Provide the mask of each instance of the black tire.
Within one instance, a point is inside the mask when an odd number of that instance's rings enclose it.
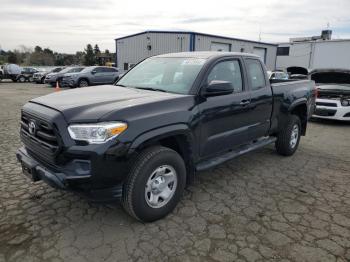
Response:
[[[289,115],[287,123],[283,129],[281,130],[277,136],[277,140],[275,144],[276,149],[279,154],[286,156],[290,156],[294,154],[298,147],[300,141],[301,135],[301,122],[299,117],[295,115]],[[298,130],[297,138],[295,139],[294,133],[296,126]],[[292,144],[292,140],[294,141]]]
[[[25,77],[21,75],[21,76],[18,77],[18,82],[23,83],[27,80],[26,79]]]
[[[44,84],[45,82],[45,77],[42,77],[40,81],[41,84]]]
[[[80,79],[78,82],[77,87],[82,88],[80,87],[85,87],[89,86],[89,81],[86,79]]]
[[[123,192],[122,203],[124,208],[130,215],[138,220],[145,222],[151,222],[162,218],[169,214],[176,206],[183,194],[186,182],[186,170],[184,161],[178,153],[171,149],[160,146],[153,146],[142,151],[135,159],[129,174],[123,187]],[[146,188],[147,182],[156,169],[164,166],[171,166],[175,171],[175,175],[177,179],[177,185],[167,203],[160,207],[151,207],[146,200]]]

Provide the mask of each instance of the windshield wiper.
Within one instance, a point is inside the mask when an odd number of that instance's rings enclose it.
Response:
[[[149,90],[153,91],[168,92],[165,90],[156,88],[146,87],[135,87],[136,89]]]
[[[115,84],[115,86],[126,87],[125,85],[119,84]]]

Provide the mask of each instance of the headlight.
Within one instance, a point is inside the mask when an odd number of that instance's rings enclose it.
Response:
[[[350,104],[350,100],[341,100],[341,105],[344,106],[349,106]]]
[[[127,124],[120,122],[105,122],[107,123],[85,124],[74,124],[69,126],[68,129],[70,135],[72,139],[76,140],[85,141],[91,144],[98,144],[103,143],[117,136],[127,129]]]

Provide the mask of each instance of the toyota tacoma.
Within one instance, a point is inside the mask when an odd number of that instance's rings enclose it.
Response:
[[[63,91],[36,98],[28,102],[22,109],[20,135],[23,145],[16,154],[25,175],[33,181],[41,180],[56,188],[78,192],[92,199],[105,201],[119,199],[127,212],[138,220],[149,222],[162,218],[174,209],[183,194],[185,186],[193,181],[197,173],[256,149],[274,143],[278,153],[287,156],[294,154],[298,147],[300,137],[306,134],[307,123],[314,110],[316,94],[313,81],[308,80],[283,82],[270,84],[265,66],[258,56],[243,53],[207,52],[193,52],[161,55],[146,59],[125,74],[113,85]]]

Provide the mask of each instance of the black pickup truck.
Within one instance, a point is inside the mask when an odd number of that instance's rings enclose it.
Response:
[[[76,191],[96,200],[120,199],[127,212],[138,220],[153,221],[163,217],[173,210],[180,199],[186,185],[193,180],[197,171],[205,170],[245,153],[274,142],[278,153],[287,156],[292,155],[297,149],[301,136],[306,134],[307,121],[314,111],[315,97],[314,82],[306,80],[270,84],[264,65],[258,57],[251,54],[215,52],[193,52],[161,55],[146,59],[129,71],[114,85],[93,87],[59,92],[31,100],[22,108],[20,136],[24,146],[18,150],[17,157],[23,168],[23,172],[34,181],[42,180],[56,188]]]

